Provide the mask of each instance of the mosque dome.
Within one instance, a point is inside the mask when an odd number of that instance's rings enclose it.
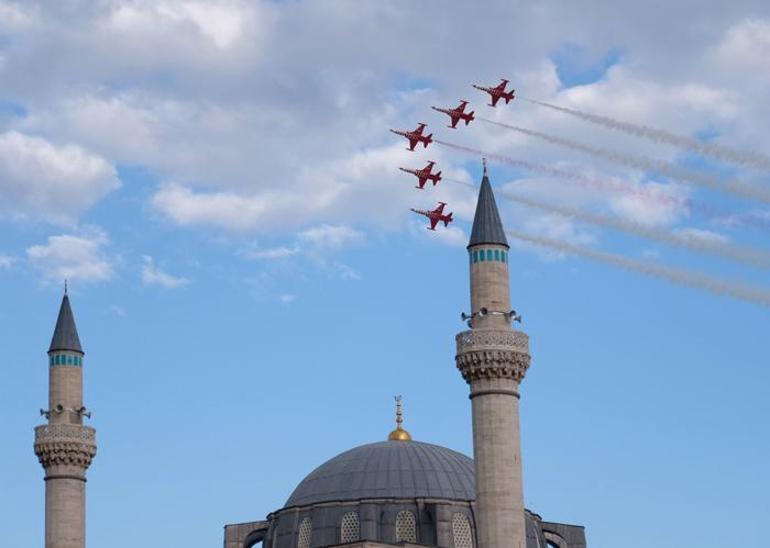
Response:
[[[390,440],[360,446],[344,452],[322,464],[301,481],[286,503],[286,507],[301,506],[326,502],[353,501],[368,499],[420,499],[424,498],[463,501],[471,501],[475,499],[474,482],[474,467],[472,459],[460,453],[437,445],[413,441]]]

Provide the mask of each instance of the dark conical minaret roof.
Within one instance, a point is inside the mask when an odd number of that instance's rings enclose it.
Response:
[[[49,350],[49,352],[61,350],[68,350],[83,353],[79,339],[72,311],[67,293],[65,292],[58,316],[53,336]]]
[[[496,244],[508,247],[508,244],[500,217],[491,185],[487,173],[486,164],[485,162],[483,176],[473,223],[471,235],[468,247],[481,244]]]

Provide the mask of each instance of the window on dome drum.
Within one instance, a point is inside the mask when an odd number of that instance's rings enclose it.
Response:
[[[354,542],[360,539],[360,526],[358,512],[346,512],[342,518],[340,528],[340,542],[345,543]]]
[[[488,261],[492,261],[493,259],[493,252],[491,249],[487,249],[486,252],[486,260]]]
[[[312,522],[311,518],[307,517],[301,521],[298,534],[297,548],[310,548],[311,537],[312,531]]]
[[[396,542],[408,542],[415,543],[417,542],[416,533],[416,522],[414,514],[409,511],[399,511],[396,517]]]
[[[461,513],[454,513],[452,520],[452,527],[454,546],[456,548],[473,548],[471,529],[469,520],[467,516]]]
[[[478,250],[474,250],[473,253],[473,263],[477,263],[478,261],[478,254],[479,256]]]
[[[494,255],[495,261],[501,261],[500,254],[500,250],[496,250],[498,249],[494,250]]]

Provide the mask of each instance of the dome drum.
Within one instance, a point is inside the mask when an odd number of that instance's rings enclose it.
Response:
[[[287,508],[274,513],[269,517],[270,527],[263,546],[271,548],[296,548],[299,544],[300,525],[307,517],[312,525],[309,548],[332,546],[359,540],[365,540],[393,544],[403,541],[403,529],[399,532],[399,515],[409,513],[413,518],[413,539],[418,544],[430,546],[452,546],[452,519],[457,514],[463,514],[472,525],[473,517],[471,503],[455,501],[427,501],[419,499],[381,499],[372,501],[341,502],[335,504],[323,503],[301,507]],[[355,513],[359,523],[358,538],[343,537],[343,517],[350,513]]]

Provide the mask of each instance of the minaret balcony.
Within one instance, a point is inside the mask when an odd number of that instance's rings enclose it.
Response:
[[[463,331],[456,336],[457,351],[456,364],[466,382],[470,383],[483,379],[508,379],[517,383],[522,380],[530,364],[529,345],[529,338],[526,333],[509,329],[480,329]]]
[[[53,465],[72,465],[84,468],[88,467],[96,453],[96,431],[93,427],[69,424],[50,424],[36,427],[34,449],[42,465],[47,468]]]

